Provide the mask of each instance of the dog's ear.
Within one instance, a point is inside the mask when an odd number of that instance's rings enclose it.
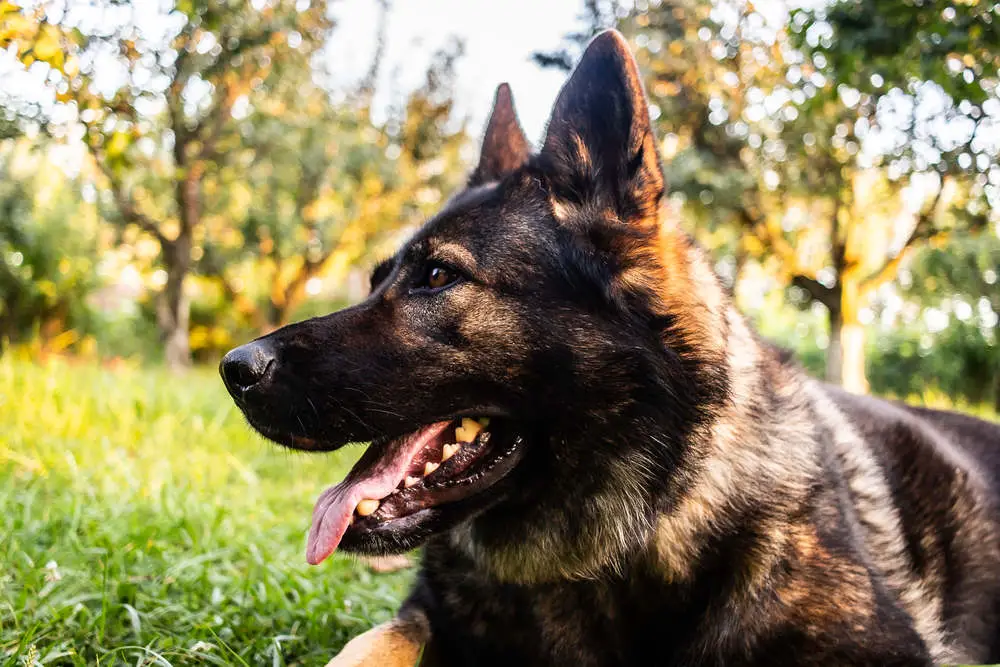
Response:
[[[479,163],[469,180],[469,185],[473,186],[502,179],[506,175],[522,166],[529,158],[531,151],[530,145],[518,121],[509,84],[503,83],[497,88],[494,104],[484,137]]]
[[[595,202],[601,206],[610,207],[624,220],[649,219],[656,216],[665,188],[665,181],[658,157],[646,100],[636,63],[623,36],[618,31],[610,30],[597,35],[589,44],[576,68],[555,102],[540,160],[550,177],[556,196],[578,204]]]

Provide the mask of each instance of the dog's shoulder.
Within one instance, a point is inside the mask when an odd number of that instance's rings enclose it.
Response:
[[[889,474],[905,472],[905,467],[940,468],[943,472],[962,477],[971,476],[996,496],[1000,474],[1000,425],[956,412],[913,406],[905,403],[868,396],[860,396],[830,385],[822,385],[822,392],[834,403],[853,429],[872,447]]]
[[[873,565],[915,622],[915,626],[939,661],[967,655],[984,655],[996,649],[995,629],[983,622],[1000,602],[1000,586],[995,579],[996,563],[1000,561],[1000,505],[996,461],[1000,443],[1000,428],[993,424],[954,413],[912,407],[902,403],[848,393],[842,389],[813,382],[810,387],[818,423],[833,466],[833,475],[841,480],[851,519]]]

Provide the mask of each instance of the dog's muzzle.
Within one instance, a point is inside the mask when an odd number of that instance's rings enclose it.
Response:
[[[242,401],[248,391],[255,389],[265,389],[274,375],[277,362],[275,351],[269,340],[256,340],[245,345],[233,349],[226,354],[220,364],[220,373],[229,392],[237,402]]]

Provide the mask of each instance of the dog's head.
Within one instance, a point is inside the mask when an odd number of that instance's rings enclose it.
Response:
[[[499,87],[479,163],[467,186],[372,275],[370,296],[355,307],[283,328],[228,353],[221,366],[226,385],[253,427],[272,440],[299,450],[332,450],[351,442],[372,442],[344,481],[325,492],[315,506],[307,557],[316,564],[337,548],[366,552],[405,551],[440,533],[502,577],[523,580],[586,575],[618,562],[643,543],[681,473],[690,439],[725,393],[725,376],[720,374],[717,314],[707,302],[719,296],[712,276],[698,275],[686,236],[661,232],[660,207],[665,185],[636,66],[621,35],[609,31],[594,39],[557,99],[542,150],[533,155],[516,119],[509,88]]]

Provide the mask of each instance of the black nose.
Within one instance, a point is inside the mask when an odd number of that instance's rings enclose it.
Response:
[[[220,364],[220,372],[227,388],[234,397],[239,398],[243,396],[247,390],[265,383],[273,371],[276,361],[273,349],[269,342],[261,340],[257,340],[229,351],[222,360]]]

